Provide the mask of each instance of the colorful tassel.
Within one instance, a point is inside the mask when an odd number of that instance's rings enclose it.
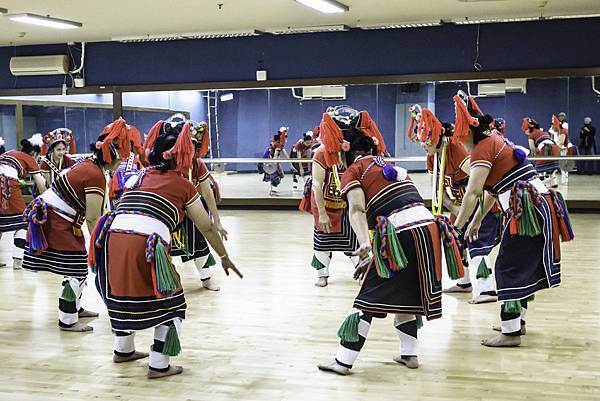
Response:
[[[454,280],[458,279],[464,276],[464,266],[463,266],[461,253],[459,248],[460,242],[460,235],[458,232],[446,216],[441,215],[436,217],[437,224],[440,231],[448,273],[449,277]]]
[[[565,201],[561,193],[553,189],[550,189],[549,192],[556,214],[558,222],[560,235],[563,242],[567,242],[574,239],[574,235],[567,206]]]
[[[502,306],[502,311],[505,313],[520,313],[521,311],[521,306],[520,301],[516,301],[512,300],[514,301],[505,301],[503,305]]]
[[[408,260],[404,252],[401,244],[396,232],[396,227],[392,224],[388,222],[387,225],[387,235],[386,233],[387,240],[387,244],[391,253],[390,264],[390,268],[394,271],[398,271],[403,269],[408,265]]]
[[[9,208],[9,200],[11,196],[10,178],[0,173],[0,210],[5,210]]]
[[[359,336],[358,329],[360,318],[360,314],[358,311],[347,316],[340,327],[337,332],[338,337],[343,341],[349,343],[355,343],[359,341]]]
[[[42,227],[47,221],[48,216],[47,211],[47,205],[42,199],[38,197],[27,206],[24,212],[24,220],[28,222],[28,229],[29,251],[39,255],[49,247]]]
[[[305,182],[303,190],[303,195],[299,206],[299,210],[304,212],[311,213],[312,205],[311,206],[312,196],[312,177],[309,177]]]
[[[533,185],[525,181],[517,181],[513,187],[510,202],[510,222],[509,227],[511,235],[532,236],[536,236],[541,234],[541,229],[539,224],[535,206],[541,202],[541,197]]]
[[[148,237],[146,248],[146,260],[152,264],[152,276],[156,294],[162,296],[170,295],[180,288],[180,284],[178,276],[174,269],[169,255],[159,236],[155,233]]]
[[[478,267],[476,274],[476,278],[487,278],[490,276],[490,272],[484,257],[479,264]]]
[[[60,298],[68,302],[75,302],[76,300],[76,295],[74,291],[71,286],[69,281],[65,281],[63,285],[63,290],[61,294]]]
[[[175,326],[171,325],[168,330],[165,341],[162,353],[168,356],[178,356],[181,352],[181,347],[177,331]]]

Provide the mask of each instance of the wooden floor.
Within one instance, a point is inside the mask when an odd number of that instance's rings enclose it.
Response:
[[[184,374],[152,383],[145,378],[147,360],[125,364],[111,363],[113,339],[105,309],[92,282],[84,292],[84,307],[100,312],[100,318],[92,322],[94,332],[86,334],[60,332],[57,327],[57,299],[60,277],[0,268],[0,304],[1,400],[215,400],[335,400],[348,401],[397,400],[484,400],[488,401],[535,400],[600,400],[600,265],[600,215],[572,215],[577,239],[563,247],[563,286],[537,295],[528,315],[528,333],[519,349],[488,349],[479,345],[480,339],[493,333],[489,328],[498,321],[498,305],[492,304],[474,306],[466,303],[467,296],[443,296],[444,318],[426,324],[420,332],[420,369],[409,370],[391,361],[399,346],[390,318],[374,321],[368,340],[350,376],[342,377],[317,371],[316,364],[333,358],[337,345],[336,332],[358,288],[351,278],[352,269],[348,261],[339,256],[334,257],[330,287],[314,288],[314,271],[309,265],[311,254],[311,221],[309,216],[287,211],[225,211],[224,223],[232,235],[228,244],[235,261],[245,274],[245,279],[226,278],[219,269],[215,273],[223,289],[218,293],[203,291],[192,263],[181,267],[189,307],[182,334],[183,354],[173,361],[184,366]],[[11,241],[4,235],[0,245],[0,261],[9,262]],[[151,330],[137,334],[138,348],[147,352],[152,336]]]

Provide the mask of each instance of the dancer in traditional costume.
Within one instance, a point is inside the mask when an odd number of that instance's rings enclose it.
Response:
[[[201,200],[205,209],[213,221],[218,232],[223,239],[227,240],[227,232],[221,224],[220,216],[217,206],[219,195],[218,185],[209,172],[207,167],[200,155],[208,153],[209,138],[206,129],[200,124],[189,120],[191,137],[195,150],[192,168],[185,176],[196,188],[202,197]],[[215,283],[211,276],[211,267],[217,264],[212,255],[205,238],[190,218],[186,216],[180,230],[173,235],[173,245],[171,251],[171,256],[181,256],[182,262],[193,261],[198,272],[203,287],[211,291],[219,291],[220,287]]]
[[[359,259],[352,254],[358,247],[356,236],[350,224],[346,202],[341,198],[340,180],[345,168],[344,162],[338,158],[339,162],[334,165],[326,162],[326,147],[322,144],[313,152],[312,175],[305,183],[303,198],[300,205],[300,210],[310,213],[314,216],[313,244],[314,254],[310,265],[316,270],[317,278],[316,287],[323,287],[328,286],[329,268],[333,252],[342,252],[350,258],[355,267]],[[358,121],[359,112],[348,106],[340,106],[328,109],[334,120],[342,125],[348,125],[352,119]],[[371,124],[377,129],[375,124],[365,111],[362,122]],[[373,129],[370,124],[369,129]]]
[[[136,351],[134,341],[135,331],[154,328],[154,341],[151,347],[147,377],[152,379],[182,373],[182,367],[170,365],[170,357],[178,355],[181,349],[179,339],[182,321],[185,317],[186,304],[180,278],[172,263],[170,253],[171,237],[187,215],[201,231],[218,254],[226,274],[231,270],[242,277],[230,259],[215,226],[204,209],[196,188],[184,175],[191,168],[194,150],[190,135],[190,123],[173,125],[164,122],[159,129],[153,129],[144,144],[150,166],[139,173],[137,179],[128,181],[126,190],[115,211],[104,215],[98,222],[91,237],[89,264],[97,270],[96,286],[107,307],[111,324],[115,337],[113,361],[117,363],[130,361],[146,357],[146,353]]]
[[[281,163],[273,163],[267,162],[258,164],[259,173],[263,174],[263,182],[270,182],[270,196],[277,195],[279,192],[278,187],[284,176],[283,167]],[[280,159],[283,157],[290,159],[285,148],[287,137],[287,127],[281,127],[279,131],[275,134],[268,147],[263,154],[263,158],[268,159]]]
[[[106,185],[105,172],[116,170],[122,156],[128,156],[130,152],[130,128],[123,119],[119,119],[104,128],[95,144],[90,145],[92,157],[84,159],[56,178],[50,189],[43,193],[28,205],[25,214],[28,224],[28,239],[29,245],[24,257],[23,268],[36,272],[49,272],[62,276],[62,292],[59,299],[59,319],[58,324],[61,330],[80,332],[90,331],[94,329],[78,319],[85,317],[98,317],[97,313],[85,310],[81,306],[81,298],[88,274],[87,254],[82,228],[84,221],[90,233],[103,211]]]
[[[560,156],[560,150],[559,148],[548,132],[543,131],[535,120],[529,117],[524,117],[522,124],[522,129],[528,137],[528,141],[532,156],[537,157],[546,157],[551,156],[556,157]],[[556,160],[535,160],[535,168],[538,173],[540,179],[548,186],[555,188],[558,186],[558,179],[557,174],[559,171],[559,162]]]
[[[303,138],[297,141],[292,148],[290,155],[292,159],[307,159],[311,157],[311,149],[313,145],[313,131],[307,131],[303,136]],[[292,163],[293,173],[293,189],[298,189],[298,175],[304,179],[311,174],[312,169],[310,163]]]
[[[501,306],[501,334],[482,341],[482,345],[493,347],[518,346],[521,342],[520,336],[525,333],[525,321],[528,302],[537,291],[558,286],[560,282],[560,236],[564,242],[571,240],[573,236],[565,203],[560,192],[547,188],[539,178],[524,151],[491,131],[492,116],[482,114],[471,97],[455,96],[456,114],[454,141],[461,142],[471,154],[471,167],[469,181],[456,222],[456,227],[464,227],[475,210],[482,194],[487,191],[499,199],[506,217],[495,267],[496,286]],[[477,239],[482,219],[493,204],[490,197],[486,197],[482,214],[477,212],[464,233],[466,238]]]
[[[560,156],[573,156],[577,154],[577,147],[570,141],[568,125],[566,113],[562,112],[558,116],[552,115],[552,125],[549,131],[552,135],[553,139],[560,149]],[[571,160],[559,160],[559,166],[561,173],[561,178],[560,183],[563,185],[567,185],[569,172],[573,170],[575,162]]]
[[[423,315],[429,320],[441,317],[442,239],[447,263],[454,279],[463,273],[457,234],[447,218],[442,216],[434,217],[426,207],[416,187],[404,170],[388,164],[379,156],[384,150],[383,138],[379,135],[373,136],[353,125],[341,131],[328,115],[324,115],[321,133],[328,165],[336,165],[339,149],[345,149],[344,156],[349,167],[342,177],[342,195],[349,203],[351,222],[360,242],[360,247],[357,253],[362,259],[355,273],[355,278],[365,277],[351,310],[337,333],[341,340],[334,362],[318,365],[319,369],[343,375],[348,374],[365,343],[373,318],[383,318],[389,313],[394,314],[394,327],[400,339],[400,354],[392,359],[412,369],[418,367],[418,347],[417,332]],[[371,245],[369,229],[374,239]],[[372,248],[373,256],[368,255]]]
[[[36,134],[30,139],[21,140],[21,151],[10,151],[0,154],[0,236],[5,233],[13,232],[13,238],[14,246],[12,254],[13,258],[13,269],[20,269],[22,265],[23,255],[26,245],[27,223],[22,219],[26,206],[19,180],[32,176],[35,187],[39,193],[45,192],[46,187],[36,160],[41,150],[42,140],[41,134]]]
[[[420,141],[427,153],[427,170],[434,175],[433,212],[435,216],[441,215],[444,207],[451,212],[450,221],[455,221],[469,179],[470,161],[470,155],[460,143],[452,142],[453,128],[450,123],[441,123],[429,109],[423,108],[420,115],[412,120],[418,120],[416,133],[412,136],[413,140]],[[501,209],[497,206],[483,218],[478,239],[474,241],[466,240],[466,247],[468,258],[468,264],[463,261],[465,273],[452,287],[444,289],[444,293],[467,292],[472,292],[472,285],[468,265],[476,268],[477,289],[473,293],[473,297],[469,302],[474,304],[497,301],[489,255],[493,248],[499,243],[501,222]],[[409,129],[409,136],[415,131]]]
[[[66,128],[58,128],[49,132],[43,137],[42,158],[40,164],[40,169],[48,187],[53,183],[62,171],[73,166],[75,162],[69,155],[75,154],[76,150],[73,132]]]

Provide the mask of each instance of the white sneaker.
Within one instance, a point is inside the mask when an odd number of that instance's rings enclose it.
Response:
[[[340,375],[347,375],[350,373],[350,369],[346,367],[339,365],[335,360],[331,362],[326,364],[320,364],[318,365],[318,369],[324,371],[333,372]]]
[[[213,278],[208,278],[210,279],[204,280],[202,282],[202,287],[210,291],[219,291],[220,289],[220,287],[211,279]]]
[[[13,259],[13,269],[16,270],[22,269],[22,265],[23,263],[22,259],[14,258]]]

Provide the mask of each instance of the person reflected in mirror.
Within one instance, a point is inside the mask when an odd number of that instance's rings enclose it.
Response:
[[[258,167],[259,173],[263,175],[263,182],[268,182],[270,185],[270,190],[269,195],[274,196],[279,195],[279,190],[278,188],[284,176],[283,163],[272,163],[266,162],[264,163],[259,163]],[[281,159],[285,158],[289,159],[289,155],[285,148],[287,137],[288,127],[281,127],[271,140],[269,145],[263,154],[263,158],[268,159]]]
[[[593,126],[591,117],[584,117],[584,124],[580,131],[579,151],[580,155],[597,155],[596,132],[596,127]],[[595,172],[594,167],[594,161],[583,161],[578,163],[578,171],[580,174],[591,175]]]
[[[525,117],[522,122],[522,130],[528,137],[528,142],[532,157],[560,157],[560,149],[550,134],[542,129],[537,121],[529,117]],[[548,186],[554,188],[558,188],[558,173],[560,172],[558,160],[536,160],[534,164],[540,179]]]
[[[308,131],[303,134],[303,138],[297,141],[293,146],[290,155],[292,159],[306,159],[311,157],[311,151],[313,144],[313,131]],[[292,163],[293,181],[293,189],[298,190],[298,177],[301,177],[306,183],[306,177],[310,176],[312,170],[310,163]]]

